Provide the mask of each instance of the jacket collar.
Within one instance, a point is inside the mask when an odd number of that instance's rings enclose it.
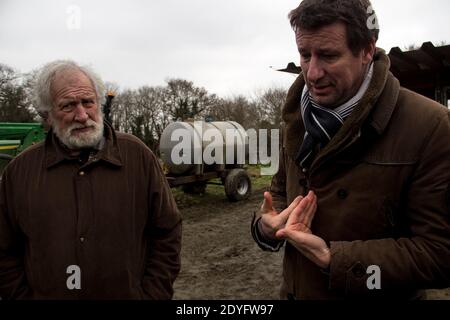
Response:
[[[325,155],[340,149],[350,138],[359,136],[361,128],[365,122],[372,127],[380,136],[384,131],[391,117],[396,105],[400,86],[398,80],[389,72],[390,64],[389,58],[382,49],[377,48],[377,51],[374,57],[374,74],[368,89],[358,105],[355,108],[352,114],[348,117],[343,126],[331,141],[319,154],[317,158],[321,158]],[[285,133],[283,137],[284,142],[283,144],[288,154],[294,159],[300,149],[305,130],[301,114],[300,102],[303,88],[305,84],[303,74],[301,73],[289,90],[286,102],[282,112],[285,128]]]
[[[118,146],[116,134],[114,130],[109,123],[105,121],[104,124],[104,134],[105,142],[103,148],[99,151],[97,155],[97,159],[105,161],[113,165],[118,167],[122,166],[122,163]],[[52,129],[48,133],[45,142],[45,165],[47,169],[52,167],[58,164],[63,161],[71,159],[66,150],[62,146]]]

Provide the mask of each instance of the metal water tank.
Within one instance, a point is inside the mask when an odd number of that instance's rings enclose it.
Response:
[[[197,154],[197,159],[203,159],[203,152],[212,142],[205,139],[208,134],[213,132],[220,137],[222,141],[213,141],[221,145],[223,152],[223,162],[227,159],[226,154],[227,148],[233,148],[234,157],[233,162],[237,164],[238,149],[241,148],[244,152],[244,160],[247,156],[248,150],[248,139],[246,131],[239,123],[231,121],[217,122],[209,122],[198,121],[194,122],[175,122],[166,127],[162,134],[160,141],[160,149],[161,157],[172,175],[178,175],[201,174],[204,166],[199,163],[195,164],[195,158],[194,154]],[[172,153],[178,151],[182,142],[184,142],[183,154],[177,154],[180,156],[184,156],[189,159],[188,163],[179,164],[174,162]],[[227,141],[227,130],[237,136],[231,141]]]

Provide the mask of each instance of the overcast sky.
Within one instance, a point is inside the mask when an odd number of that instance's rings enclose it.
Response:
[[[287,18],[288,12],[300,4],[298,0],[156,0],[147,1],[131,0],[124,1],[52,0],[31,1],[19,0],[0,0],[0,62],[8,65],[20,72],[28,72],[54,59],[69,58],[85,64],[89,64],[107,81],[116,82],[122,88],[136,88],[143,85],[164,85],[167,78],[184,78],[223,97],[239,94],[251,96],[258,90],[272,86],[289,87],[295,76],[274,71],[271,67],[282,68],[289,62],[299,60],[294,37]],[[378,16],[381,32],[378,46],[388,50],[396,45],[402,48],[411,44],[421,44],[426,41],[450,43],[450,27],[449,22],[450,2],[446,0],[401,0],[397,1],[371,0]]]

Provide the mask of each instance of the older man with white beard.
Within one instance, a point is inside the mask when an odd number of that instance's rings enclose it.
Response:
[[[83,71],[77,69],[76,66],[65,62],[56,62],[49,65],[38,80],[37,87],[37,91],[42,93],[37,93],[38,107],[41,114],[46,115],[48,120],[60,142],[65,146],[73,153],[77,153],[83,148],[92,148],[97,146],[102,140],[104,127],[102,110],[98,106],[98,101],[102,101],[103,96],[97,96],[96,91],[103,92],[102,84],[91,71],[91,77],[96,81],[91,83],[91,81]],[[51,87],[48,87],[48,71],[52,70],[56,69]],[[97,87],[93,87],[92,83],[97,84]],[[50,93],[44,91],[50,89]],[[52,101],[47,100],[51,97]],[[89,72],[87,68],[85,72]],[[53,103],[55,107],[52,108]]]
[[[166,180],[155,156],[141,141],[130,135],[116,132],[103,119],[101,108],[105,90],[101,80],[94,72],[71,61],[56,61],[43,66],[36,83],[37,111],[46,119],[51,128],[45,141],[30,148],[14,159],[4,171],[0,187],[0,296],[5,299],[170,299],[173,294],[173,283],[180,269],[181,219]]]

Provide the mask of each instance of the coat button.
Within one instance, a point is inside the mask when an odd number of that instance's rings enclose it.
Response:
[[[80,242],[83,243],[84,243],[85,239],[84,237],[80,237]]]
[[[79,176],[84,176],[85,174],[85,172],[84,171],[80,171],[79,174]]]
[[[299,185],[303,187],[306,187],[307,185],[307,180],[303,178],[299,179]]]
[[[338,198],[343,200],[347,198],[349,193],[348,192],[348,191],[344,189],[339,189],[341,190],[338,190],[337,194]]]
[[[364,277],[366,275],[366,271],[363,266],[362,263],[359,262],[355,264],[352,269],[353,274],[357,277],[360,278]]]

